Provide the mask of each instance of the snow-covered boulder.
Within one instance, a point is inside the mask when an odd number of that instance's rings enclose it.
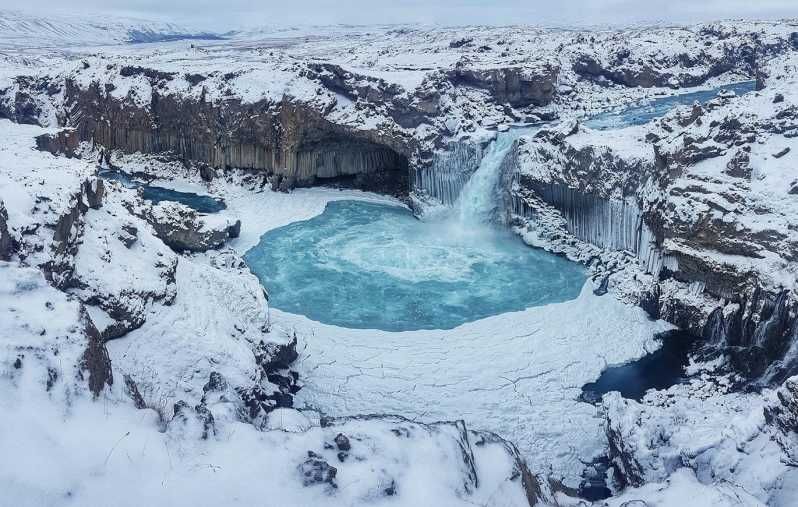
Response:
[[[178,252],[202,252],[212,249],[219,249],[228,239],[238,237],[241,226],[240,220],[234,220],[226,216],[207,215],[201,216],[193,209],[177,202],[163,201],[144,211],[144,217],[152,226],[157,237],[174,250]]]

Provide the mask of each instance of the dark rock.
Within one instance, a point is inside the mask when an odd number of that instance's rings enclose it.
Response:
[[[172,249],[178,252],[186,251],[201,252],[219,248],[231,237],[230,233],[240,233],[240,220],[236,224],[230,225],[221,223],[215,228],[208,225],[195,210],[178,203],[165,201],[153,206],[144,212],[143,218],[152,225],[156,236]]]
[[[755,91],[763,91],[766,87],[766,76],[759,68],[755,74]]]
[[[256,346],[254,352],[257,365],[258,363],[266,374],[272,373],[284,369],[288,369],[298,357],[298,353],[296,349],[298,342],[296,334],[294,334],[291,340],[286,344],[265,343],[262,341]]]
[[[137,409],[142,409],[146,408],[146,404],[144,399],[140,392],[136,383],[130,375],[126,374],[123,377],[126,392],[133,401],[134,405]]]
[[[732,177],[750,179],[752,171],[750,164],[750,156],[746,151],[738,150],[732,158],[727,162],[725,173]]]
[[[195,86],[201,82],[207,79],[207,77],[203,75],[199,74],[186,73],[184,76],[185,80],[189,82],[192,86]]]
[[[136,242],[138,238],[138,229],[134,225],[130,224],[126,224],[121,227],[121,230],[117,237],[124,244],[126,248],[131,248]]]
[[[104,180],[100,178],[92,178],[84,181],[82,185],[82,195],[84,196],[87,206],[92,209],[97,209],[102,207],[102,202],[105,191],[104,186]]]
[[[609,275],[605,275],[602,279],[598,287],[594,288],[593,294],[597,296],[602,296],[608,293],[608,289],[609,279]]]
[[[264,100],[249,105],[238,99],[212,102],[162,94],[159,83],[172,78],[172,74],[131,66],[121,68],[124,75],[143,75],[150,78],[153,100],[143,108],[103,92],[98,82],[84,88],[68,78],[64,87],[64,101],[72,117],[79,140],[92,141],[108,150],[120,149],[125,152],[160,153],[169,152],[179,159],[207,165],[216,171],[229,167],[258,170],[287,177],[283,189],[335,181],[356,185],[365,181],[354,178],[360,174],[381,176],[383,181],[390,181],[390,194],[406,195],[409,190],[408,159],[416,148],[416,141],[406,134],[385,134],[377,130],[364,130],[332,123],[325,118],[325,113],[308,104],[290,100]],[[370,107],[386,107],[388,112],[410,128],[419,125],[429,114],[419,109],[431,99],[422,97],[426,92],[419,91],[418,102],[400,94],[393,84],[365,76],[346,78],[347,72],[328,64],[317,64],[308,76],[332,87],[340,85],[342,93]]]
[[[460,38],[462,39],[455,40],[450,42],[449,47],[454,49],[463,47],[464,46],[472,44],[474,39],[472,38]]]
[[[211,182],[216,176],[216,172],[212,167],[207,164],[200,164],[199,169],[199,173],[201,178],[205,181]]]
[[[80,362],[81,369],[79,374],[82,379],[83,371],[88,371],[88,381],[89,389],[96,398],[106,386],[113,386],[113,376],[110,357],[101,334],[94,325],[90,318],[84,314],[83,320],[88,343]]]
[[[506,103],[515,107],[520,107],[532,105],[545,106],[553,100],[559,68],[551,65],[545,65],[534,71],[517,67],[486,69],[459,67],[447,73],[448,80],[456,86],[465,86],[488,90],[498,103]]]
[[[697,122],[704,114],[704,108],[698,103],[693,104],[693,105],[689,115],[685,116],[680,116],[678,121],[681,127],[686,127]]]
[[[298,471],[301,475],[303,486],[307,487],[322,484],[326,484],[333,488],[337,488],[335,481],[337,473],[337,469],[331,466],[317,455],[309,451],[309,457],[298,467]]]
[[[776,392],[777,400],[765,407],[764,412],[766,422],[777,430],[775,439],[784,451],[786,460],[790,466],[798,466],[798,377],[790,377],[784,383]]]
[[[351,450],[351,445],[349,439],[345,434],[339,433],[334,440],[338,450],[343,451],[347,451]]]
[[[158,70],[148,68],[144,68],[140,66],[123,66],[120,70],[119,74],[124,77],[130,77],[138,75],[143,75],[152,81],[160,81],[162,80],[169,81],[173,79],[176,73],[158,71]]]
[[[7,224],[8,218],[8,213],[2,200],[0,200],[0,260],[9,261],[14,251],[14,242],[12,238]]]
[[[228,384],[225,378],[219,373],[215,371],[212,371],[209,376],[209,380],[208,381],[203,388],[203,393],[214,392],[221,392],[227,389]]]
[[[46,391],[50,392],[57,381],[58,377],[58,370],[52,367],[48,367],[47,370]]]
[[[80,138],[78,132],[73,129],[63,129],[54,134],[44,134],[37,136],[35,140],[37,149],[41,151],[45,151],[57,155],[64,155],[69,158],[74,157],[80,144]]]
[[[783,94],[779,93],[776,93],[774,97],[773,102],[774,104],[778,103],[782,103],[784,101],[784,97]]]
[[[195,406],[195,412],[202,425],[201,439],[206,440],[212,435],[217,435],[214,416],[204,403],[202,403]]]
[[[21,356],[17,356],[17,357],[13,363],[13,367],[16,369],[21,369],[23,365],[22,360],[22,359],[24,356],[19,355]]]
[[[227,230],[229,238],[234,239],[234,238],[238,238],[240,236],[241,226],[241,222],[240,220],[236,220],[236,222],[231,226],[229,226]]]

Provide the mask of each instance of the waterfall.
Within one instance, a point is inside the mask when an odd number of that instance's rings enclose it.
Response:
[[[457,219],[464,223],[487,223],[496,221],[503,200],[501,196],[502,167],[515,142],[519,137],[532,134],[540,128],[536,127],[525,127],[513,128],[505,132],[500,132],[484,153],[477,168],[463,186],[455,202],[453,213]]]
[[[500,168],[504,159],[512,147],[514,142],[525,129],[514,129],[500,134],[490,145],[479,166],[464,186],[455,204],[455,212],[462,222],[490,222],[494,220],[500,203],[500,194],[499,184],[501,177]]]
[[[437,200],[445,206],[453,206],[461,192],[471,176],[478,167],[483,156],[483,149],[480,143],[461,141],[450,144],[446,152],[436,154],[432,162],[429,166],[415,168],[412,174],[412,187],[414,191],[423,193]]]

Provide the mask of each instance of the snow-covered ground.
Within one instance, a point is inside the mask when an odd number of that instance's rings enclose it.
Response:
[[[635,402],[610,393],[599,406],[577,401],[583,384],[595,380],[604,368],[636,359],[657,346],[653,335],[671,327],[610,295],[596,296],[590,281],[575,300],[499,315],[444,331],[392,332],[344,329],[269,308],[264,290],[240,258],[268,230],[319,215],[332,199],[360,199],[405,206],[396,199],[351,190],[299,189],[287,194],[270,190],[264,175],[230,170],[205,183],[192,165],[140,154],[110,156],[122,169],[160,176],[157,185],[222,198],[228,207],[214,217],[195,217],[200,227],[221,228],[241,219],[242,231],[221,250],[180,254],[167,247],[152,222],[175,208],[162,207],[157,214],[133,189],[95,179],[98,153],[84,144],[77,159],[36,151],[33,137],[56,130],[0,121],[0,213],[0,237],[7,226],[15,245],[11,260],[0,262],[0,505],[262,504],[301,505],[525,505],[536,498],[534,472],[547,499],[550,483],[576,487],[587,463],[608,451],[630,486],[605,505],[761,505],[790,506],[798,487],[779,432],[766,420],[769,407],[791,403],[773,392],[739,393],[714,372]],[[177,26],[110,21],[96,26],[69,20],[54,24],[21,16],[0,17],[0,105],[13,116],[52,125],[72,122],[60,88],[46,85],[68,81],[86,89],[96,86],[134,111],[148,108],[157,94],[204,101],[279,102],[286,98],[310,104],[332,123],[379,136],[409,136],[428,149],[444,138],[481,139],[499,124],[549,117],[579,117],[699,82],[705,86],[741,79],[739,69],[717,74],[738,47],[755,42],[764,54],[795,46],[795,24],[741,22],[586,33],[525,27],[474,28],[467,38],[461,29],[405,27],[323,28],[312,32],[270,30],[231,34],[226,41],[164,41],[194,35]],[[720,207],[738,210],[739,223],[751,230],[793,235],[795,138],[789,130],[763,138],[749,153],[753,177],[741,190],[751,206],[744,209],[727,200],[729,155],[701,162],[676,180],[675,189],[698,195],[677,203],[685,217]],[[501,104],[489,85],[508,69],[530,79],[557,67],[552,102],[544,107]],[[656,161],[646,142],[647,127],[600,133],[577,129],[567,140],[576,151],[598,146],[623,158],[650,165]],[[788,85],[779,102],[768,90],[718,112],[776,118],[797,97]],[[434,95],[436,112],[405,128],[384,101],[386,95],[423,110]],[[776,264],[766,255],[755,262],[775,280],[794,281],[794,263]],[[607,254],[566,238],[579,261],[600,256],[620,265],[621,253]],[[795,61],[787,58],[770,63],[770,78],[793,84]],[[299,358],[288,366],[281,357],[297,335]],[[706,134],[720,118],[706,112],[705,122],[689,129]],[[318,64],[340,65],[355,74],[341,79]],[[624,183],[615,172],[599,182],[611,190]],[[138,36],[162,40],[146,47],[125,44]],[[631,268],[618,275],[637,281],[651,277]],[[346,95],[319,77],[345,80]],[[578,502],[559,490],[555,500],[564,506]],[[542,239],[527,229],[525,239],[535,245]],[[17,103],[17,91],[31,99]]]
[[[233,250],[181,256],[169,251],[138,215],[143,204],[134,191],[107,182],[99,207],[84,207],[88,198],[80,192],[85,178],[94,178],[92,159],[67,159],[34,150],[34,136],[47,132],[40,127],[20,126],[4,120],[0,124],[4,141],[0,159],[0,199],[11,211],[1,233],[11,232],[17,252],[9,262],[0,260],[0,449],[0,505],[199,505],[203,504],[254,505],[269,499],[282,505],[527,505],[538,487],[514,447],[493,435],[471,431],[462,423],[424,424],[396,417],[320,420],[318,413],[279,408],[250,425],[235,390],[253,384],[267,395],[281,379],[276,371],[261,372],[272,348],[290,339],[269,322],[265,294]],[[86,379],[103,375],[104,347],[92,330],[113,322],[118,306],[145,320],[138,328],[107,344],[111,377],[96,396],[86,388]],[[50,285],[37,265],[58,260],[66,265],[61,291]],[[52,239],[66,215],[73,218],[63,240]],[[159,270],[177,263],[173,279]],[[303,217],[300,206],[292,218]]]
[[[363,413],[396,414],[427,421],[463,418],[472,427],[493,430],[515,442],[534,471],[550,471],[576,485],[584,463],[602,452],[602,419],[594,406],[577,401],[582,385],[595,379],[604,367],[635,359],[657,348],[653,334],[670,328],[667,324],[650,320],[641,309],[623,304],[611,297],[596,297],[589,282],[578,299],[488,318],[445,331],[392,332],[346,329],[314,322],[306,318],[272,309],[272,322],[288,330],[296,329],[304,339],[299,369],[306,383],[297,401],[335,416]],[[251,237],[253,225],[262,235],[268,229],[319,214],[330,199],[370,197],[336,190],[297,191],[290,198],[270,191],[244,197],[236,188],[239,197],[223,193],[231,210],[249,209],[242,217],[244,235],[232,245],[242,254],[253,245]]]
[[[358,414],[398,414],[422,421],[464,419],[470,427],[495,431],[516,443],[533,471],[550,473],[576,487],[584,464],[604,451],[603,418],[594,406],[577,400],[583,384],[594,380],[605,367],[636,359],[658,347],[653,335],[671,327],[663,322],[654,322],[640,309],[620,302],[614,298],[593,296],[591,283],[587,283],[579,299],[491,317],[446,331],[391,332],[347,329],[316,322],[271,308],[271,323],[289,333],[296,331],[302,337],[298,367],[304,386],[297,398],[297,403],[337,417]],[[228,208],[223,213],[242,219],[241,236],[229,244],[241,255],[256,245],[261,235],[269,230],[318,215],[332,199],[360,199],[402,205],[393,199],[356,191],[328,189],[300,189],[288,194],[250,186],[234,173],[228,181],[216,180],[207,185],[178,165],[164,168],[164,176],[178,175],[189,180],[158,180],[156,184],[223,197]],[[129,171],[139,170],[137,156],[119,158]],[[150,334],[149,327],[133,333]],[[112,355],[120,347],[110,344]],[[164,329],[172,328],[166,319]]]

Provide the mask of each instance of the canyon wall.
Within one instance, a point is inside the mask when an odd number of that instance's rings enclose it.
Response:
[[[284,178],[290,186],[304,186],[323,181],[351,179],[359,187],[398,193],[407,193],[409,142],[381,137],[370,131],[359,131],[329,122],[317,111],[301,103],[287,99],[277,102],[266,100],[247,105],[236,98],[218,103],[160,94],[155,89],[148,107],[135,107],[104,92],[96,82],[86,89],[66,80],[65,85],[65,116],[62,121],[76,130],[80,139],[125,152],[158,153],[168,152],[186,161],[206,164],[219,169],[234,167],[262,171]]]
[[[546,238],[549,248],[566,253],[579,248],[568,237],[605,249],[625,251],[635,260],[640,274],[633,298],[654,317],[664,319],[705,338],[715,351],[722,351],[737,371],[767,383],[782,380],[797,370],[798,304],[795,264],[798,253],[798,238],[791,223],[796,203],[790,186],[783,183],[783,174],[792,164],[782,160],[797,126],[794,106],[782,103],[783,95],[775,90],[738,99],[718,98],[703,107],[684,108],[651,125],[614,132],[593,131],[576,125],[563,125],[539,132],[535,138],[519,140],[510,155],[516,168],[513,178],[506,183],[509,221]],[[600,268],[611,275],[624,269],[614,264]],[[602,263],[600,255],[589,262]],[[779,104],[769,109],[760,103],[773,104]]]

